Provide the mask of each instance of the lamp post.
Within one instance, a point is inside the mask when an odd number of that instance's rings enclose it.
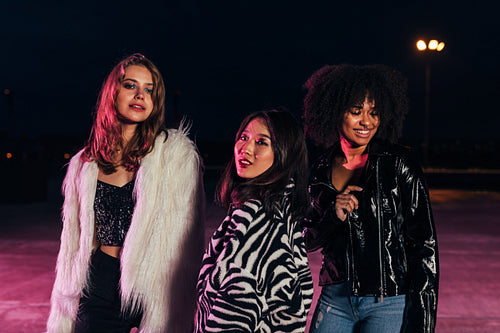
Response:
[[[429,166],[429,129],[430,107],[430,74],[431,76],[430,63],[428,56],[426,60],[425,75],[425,94],[424,129],[423,152],[424,152],[423,161],[424,166],[427,167]],[[419,40],[416,44],[417,49],[421,52],[431,53],[443,51],[445,43],[432,39],[428,43],[423,40]]]

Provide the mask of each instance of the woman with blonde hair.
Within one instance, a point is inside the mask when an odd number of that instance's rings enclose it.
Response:
[[[204,204],[200,157],[185,128],[167,130],[163,128],[165,103],[165,88],[161,74],[155,65],[141,54],[133,54],[116,65],[103,84],[88,145],[71,159],[64,182],[63,226],[60,251],[57,259],[56,276],[51,299],[51,310],[47,325],[48,332],[130,332],[131,328],[138,327],[139,332],[187,332],[192,329],[191,319],[194,312],[196,275],[200,260],[203,231],[202,219]]]

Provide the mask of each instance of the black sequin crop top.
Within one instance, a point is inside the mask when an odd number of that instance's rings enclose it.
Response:
[[[97,186],[94,204],[95,217],[96,223],[96,236],[97,240],[101,245],[114,246],[122,246],[131,222],[135,203],[133,198],[134,180],[121,187],[116,186],[97,180]]]

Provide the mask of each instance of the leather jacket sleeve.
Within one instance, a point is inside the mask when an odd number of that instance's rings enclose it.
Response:
[[[404,155],[398,167],[399,184],[403,187],[401,190],[403,202],[405,230],[405,250],[407,258],[409,283],[409,292],[405,310],[402,332],[434,332],[436,321],[439,274],[438,252],[436,234],[429,197],[422,170],[416,159]]]
[[[334,209],[335,200],[336,196],[336,192],[326,184],[312,182],[309,188],[309,190],[311,197],[312,212],[303,225],[304,229],[303,234],[307,251],[312,252],[327,246],[331,243],[332,235],[341,229],[345,228],[345,223],[340,220],[337,216]]]

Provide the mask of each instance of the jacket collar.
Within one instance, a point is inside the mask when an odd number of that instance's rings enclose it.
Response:
[[[329,175],[332,165],[334,156],[341,151],[340,141],[337,141],[334,145],[319,157],[312,168],[312,178],[317,182],[323,182],[329,184],[330,182]],[[366,177],[369,178],[374,170],[377,158],[384,156],[390,156],[395,154],[398,150],[399,146],[392,144],[388,141],[373,139],[368,146],[368,160],[366,166]]]

